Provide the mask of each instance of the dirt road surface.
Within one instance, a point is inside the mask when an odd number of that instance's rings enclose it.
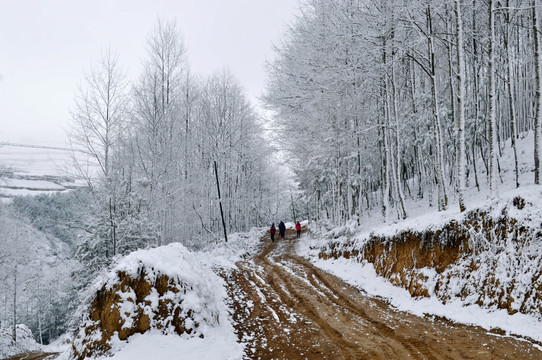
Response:
[[[59,354],[57,353],[25,353],[27,354],[22,354],[6,359],[9,360],[52,360],[57,358]]]
[[[529,359],[542,359],[541,344],[533,345],[529,340],[489,333],[481,328],[452,323],[444,319],[424,318],[395,310],[383,300],[367,296],[333,276],[314,267],[306,260],[295,255],[295,232],[289,231],[286,239],[276,240],[273,245],[268,237],[261,240],[265,243],[264,251],[252,259],[238,263],[236,270],[223,275],[229,285],[230,304],[235,329],[240,341],[247,344],[244,359],[350,359],[354,360],[371,359]]]

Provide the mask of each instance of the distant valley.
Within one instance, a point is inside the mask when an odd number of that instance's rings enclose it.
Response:
[[[72,189],[85,186],[80,176],[74,170],[73,152],[69,149],[65,148],[40,146],[23,144],[0,143],[0,197],[3,201],[19,195],[33,195],[66,191]],[[86,155],[81,152],[75,152],[78,161],[85,164],[86,168],[90,169],[94,167],[88,160]]]

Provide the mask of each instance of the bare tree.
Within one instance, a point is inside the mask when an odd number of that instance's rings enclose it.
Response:
[[[118,55],[108,48],[102,52],[98,63],[85,74],[84,81],[77,92],[75,100],[75,107],[72,112],[73,123],[71,127],[70,138],[73,143],[88,152],[98,164],[102,175],[106,178],[110,176],[112,152],[119,139],[126,124],[128,99],[127,84],[126,78],[118,63]]]
[[[116,225],[114,220],[117,202],[117,181],[116,176],[113,172],[113,165],[112,161],[116,147],[119,143],[126,126],[129,99],[127,89],[127,82],[125,76],[118,63],[118,55],[108,48],[102,51],[98,64],[92,67],[89,73],[85,74],[85,80],[76,94],[75,107],[72,113],[73,121],[70,134],[71,142],[86,151],[98,165],[100,171],[95,174],[86,174],[88,184],[92,185],[99,181],[103,182],[106,195],[104,200],[96,195],[96,202],[104,202],[109,211],[109,225],[113,252],[109,256],[114,256],[117,250]]]

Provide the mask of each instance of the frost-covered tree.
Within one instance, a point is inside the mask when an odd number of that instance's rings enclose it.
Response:
[[[3,324],[11,326],[15,329],[15,325],[23,323],[28,325],[39,340],[46,343],[58,336],[66,330],[66,312],[54,308],[55,304],[63,308],[68,307],[68,293],[70,285],[70,273],[76,265],[71,258],[71,249],[59,240],[48,236],[32,227],[27,219],[18,212],[14,212],[11,207],[0,206],[0,262],[0,320]]]
[[[457,104],[458,108],[457,115],[457,164],[458,190],[457,188],[459,207],[461,212],[466,210],[464,195],[466,183],[466,176],[465,172],[466,168],[465,141],[465,113],[466,77],[465,59],[464,46],[463,23],[462,7],[463,5],[461,0],[456,0],[455,5],[457,52]]]
[[[415,0],[335,1],[309,0],[303,4],[300,14],[276,47],[277,58],[269,66],[269,79],[265,101],[275,115],[275,125],[280,133],[298,135],[280,137],[282,147],[292,159],[297,180],[313,210],[314,217],[326,217],[338,224],[379,208],[385,218],[404,218],[404,199],[419,198],[440,210],[447,209],[449,197],[457,197],[461,211],[467,206],[463,193],[469,183],[479,188],[485,184],[496,197],[502,171],[500,157],[508,138],[515,150],[517,139],[533,130],[535,135],[535,155],[538,148],[537,77],[532,75],[540,63],[536,50],[538,2],[504,1]],[[520,169],[515,165],[517,187]]]
[[[85,75],[85,79],[76,96],[75,107],[72,113],[73,121],[70,133],[70,139],[73,145],[89,154],[99,169],[89,174],[81,173],[86,179],[91,189],[96,207],[108,207],[109,229],[104,229],[100,234],[108,234],[108,240],[111,244],[111,252],[108,256],[114,256],[117,250],[116,225],[114,220],[120,194],[119,189],[121,178],[119,168],[113,161],[119,150],[122,137],[128,128],[128,102],[129,102],[126,77],[120,67],[117,56],[110,48],[102,52],[99,62]]]
[[[126,126],[128,103],[126,77],[119,65],[118,55],[109,48],[102,51],[99,60],[84,77],[84,81],[80,86],[76,95],[74,108],[72,112],[73,120],[70,133],[70,140],[74,145],[90,154],[97,164],[103,177],[108,178],[111,172],[113,151],[121,136]]]
[[[228,231],[246,230],[252,226],[267,224],[276,195],[272,193],[271,186],[279,175],[269,169],[268,160],[271,151],[262,135],[261,120],[240,85],[229,71],[223,70],[204,79],[190,72],[182,36],[175,23],[159,20],[146,41],[147,57],[140,77],[125,104],[130,104],[129,123],[108,152],[108,173],[102,172],[94,181],[94,203],[78,254],[80,259],[96,270],[116,254],[140,247],[159,245],[179,240],[187,245],[199,246],[215,237],[223,228],[219,223],[215,177],[211,167],[215,160],[218,164]],[[130,245],[124,249],[128,237]]]
[[[135,88],[135,115],[137,130],[135,136],[136,140],[135,144],[138,158],[136,164],[149,182],[147,198],[149,209],[155,221],[159,221],[160,231],[159,243],[165,243],[173,241],[174,236],[173,229],[177,220],[173,210],[175,198],[172,184],[179,175],[181,164],[176,161],[181,155],[180,151],[185,148],[182,143],[186,139],[182,132],[185,128],[180,120],[182,88],[183,81],[188,71],[185,55],[184,41],[175,23],[159,20],[148,38],[146,46],[147,52],[147,59],[144,66],[144,70],[139,82]]]

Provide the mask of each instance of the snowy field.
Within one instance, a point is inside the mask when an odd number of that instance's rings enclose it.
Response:
[[[15,196],[34,195],[62,191],[85,185],[78,179],[73,167],[73,153],[67,149],[2,143],[0,147],[0,198],[7,198]],[[95,167],[86,157],[83,153],[76,152],[75,155],[78,160],[89,173],[95,172]]]
[[[67,149],[48,147],[13,145],[4,143],[0,145],[0,164],[9,168],[16,173],[35,175],[40,175],[63,176],[68,165],[71,164],[71,154]]]

